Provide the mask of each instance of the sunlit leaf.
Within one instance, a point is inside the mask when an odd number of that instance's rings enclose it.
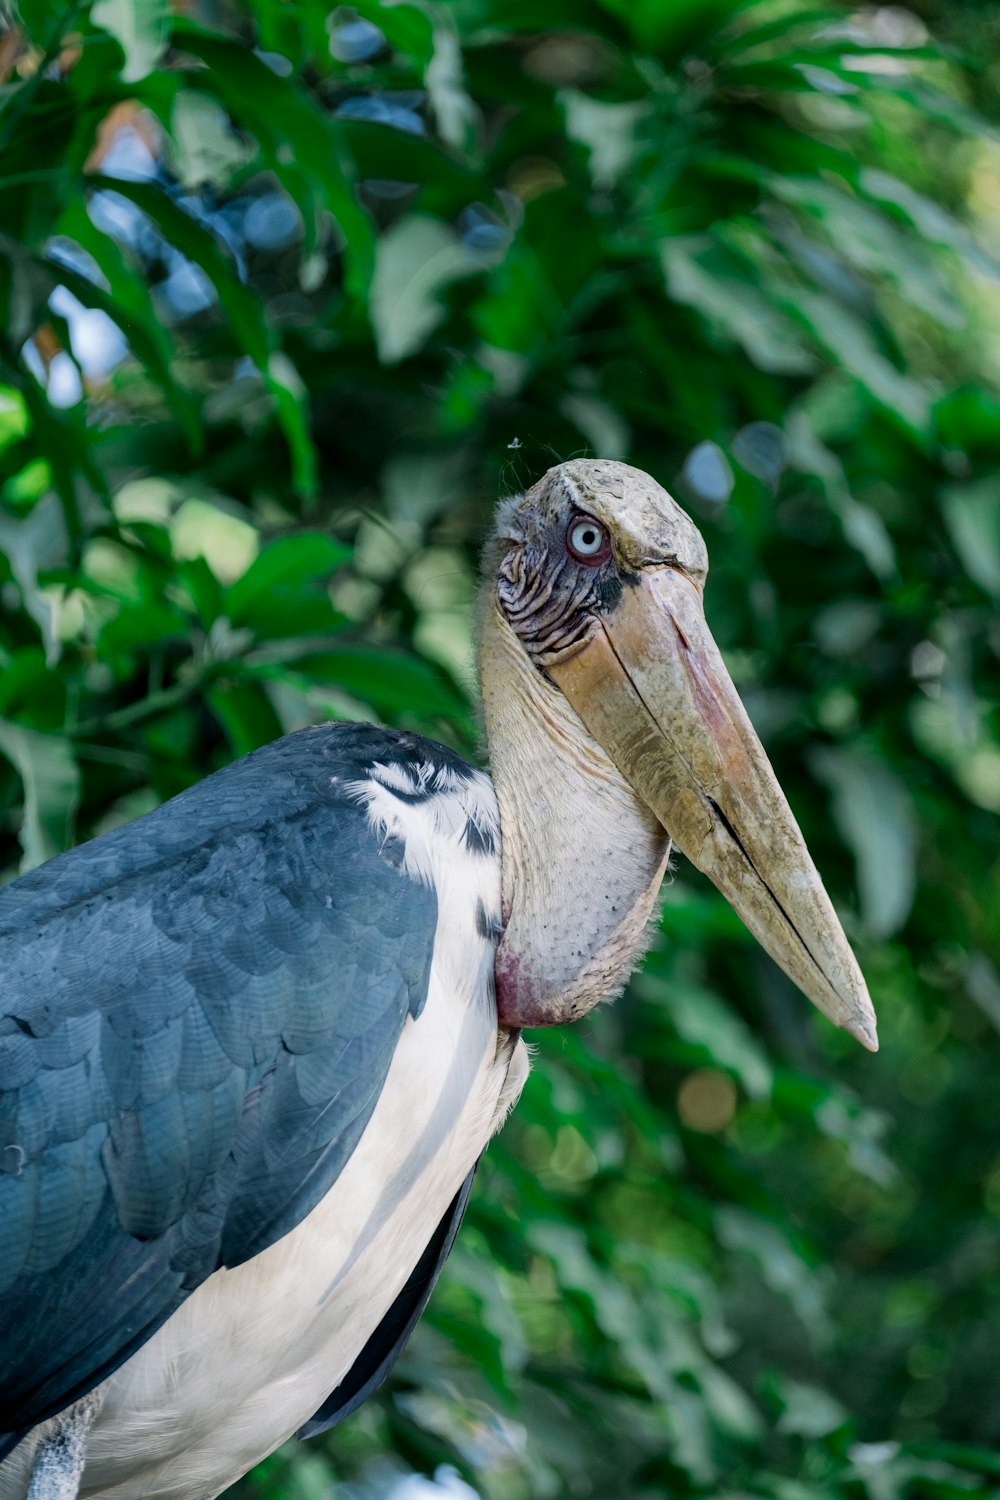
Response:
[[[16,770],[23,784],[24,802],[18,835],[23,854],[20,867],[22,874],[64,850],[68,845],[70,831],[79,796],[79,770],[69,741],[60,736],[45,734],[7,720],[0,720],[0,752]]]
[[[433,54],[425,70],[425,77],[439,135],[444,142],[457,149],[466,149],[471,145],[476,127],[477,115],[476,109],[464,86],[462,53],[456,33],[449,26],[438,26],[434,31]]]
[[[782,1408],[777,1430],[806,1438],[821,1437],[840,1428],[848,1418],[848,1412],[834,1397],[820,1387],[791,1379],[783,1379],[774,1387]]]
[[[815,359],[786,318],[755,287],[749,274],[742,278],[714,267],[710,246],[668,239],[661,248],[661,257],[669,295],[676,301],[693,307],[730,340],[737,342],[753,362],[763,370],[786,373],[807,372],[815,368]]]
[[[628,453],[630,442],[628,429],[619,412],[613,404],[599,397],[583,394],[571,393],[564,397],[561,403],[561,410],[580,432],[587,438],[591,455],[600,458],[610,458],[620,461]]]
[[[121,76],[125,83],[135,83],[148,75],[155,66],[167,42],[170,28],[170,0],[95,0],[90,13],[93,23],[107,30],[120,44],[126,56]]]
[[[233,128],[225,111],[218,102],[207,95],[184,89],[176,95],[171,118],[171,130],[175,148],[175,168],[186,187],[191,188],[228,176],[230,172],[244,164],[248,155],[247,145]]]
[[[568,89],[561,93],[561,102],[565,111],[567,135],[587,148],[590,171],[595,187],[603,189],[612,188],[629,168],[637,153],[636,126],[647,110],[641,102],[612,103],[596,100],[578,90]]]
[[[482,268],[449,228],[428,216],[415,215],[399,220],[378,242],[375,273],[372,286],[371,315],[381,361],[392,365],[418,351],[446,314],[438,294],[452,283]]]
[[[292,455],[293,487],[301,497],[310,498],[315,495],[317,484],[317,457],[310,430],[310,406],[307,388],[288,356],[281,351],[270,355],[266,370],[267,385],[277,401],[278,420],[286,435]]]
[[[67,541],[64,515],[55,496],[50,493],[37,502],[26,517],[16,518],[0,512],[0,546],[8,561],[12,575],[20,589],[25,607],[41,632],[48,661],[53,664],[59,655],[59,643],[54,628],[52,600],[39,583],[39,573],[63,562],[67,555]]]

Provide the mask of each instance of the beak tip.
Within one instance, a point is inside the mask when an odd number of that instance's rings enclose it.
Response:
[[[843,1028],[847,1031],[867,1050],[875,1054],[879,1049],[879,1045],[874,1014],[854,1016],[843,1022]]]

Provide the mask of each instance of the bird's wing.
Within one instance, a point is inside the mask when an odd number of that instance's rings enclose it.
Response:
[[[344,1378],[312,1418],[299,1429],[297,1437],[308,1438],[328,1430],[356,1411],[385,1380],[398,1359],[425,1308],[460,1227],[471,1191],[476,1171],[475,1166],[465,1180],[398,1296],[370,1337]]]
[[[475,774],[441,746],[364,726],[325,726],[291,735],[221,771],[145,817],[62,856],[0,891],[0,1457],[26,1429],[85,1393],[141,1346],[195,1287],[221,1265],[238,1265],[283,1236],[323,1197],[350,1156],[379,1097],[401,1028],[426,999],[437,911],[434,891],[404,874],[401,850],[375,836],[350,784],[375,761],[440,763],[450,777]]]

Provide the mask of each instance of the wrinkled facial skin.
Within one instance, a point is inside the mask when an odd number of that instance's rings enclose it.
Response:
[[[643,474],[649,493],[636,492],[637,471],[619,463],[583,461],[565,464],[549,472],[524,496],[506,506],[498,520],[497,539],[504,550],[497,564],[497,597],[502,611],[534,663],[543,670],[574,656],[597,627],[598,617],[616,609],[624,588],[638,585],[642,568],[670,565],[703,586],[707,571],[707,556],[701,535],[668,494]],[[611,545],[593,558],[575,556],[568,539],[576,524],[592,518],[607,530]],[[629,491],[627,512],[621,507],[626,484]]]
[[[566,542],[574,523],[587,520],[586,513],[567,508],[546,524],[541,534],[508,552],[498,577],[497,592],[503,612],[537,667],[547,668],[575,653],[591,634],[597,613],[616,607],[626,584],[636,584],[638,575],[620,570],[611,551],[600,562],[589,563],[575,559]]]

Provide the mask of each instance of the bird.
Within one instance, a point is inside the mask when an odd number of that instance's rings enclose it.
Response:
[[[756,938],[818,1009],[875,1051],[875,1014],[857,962],[704,618],[707,548],[692,520],[650,475],[616,460],[577,459],[553,466],[527,491],[501,501],[486,545],[478,604],[479,679],[490,775],[417,734],[368,724],[324,723],[298,730],[230,764],[129,825],[115,828],[14,880],[0,892],[0,1490],[1,1500],[210,1500],[290,1436],[320,1433],[352,1413],[386,1376],[418,1319],[458,1230],[480,1156],[518,1098],[529,1069],[524,1029],[573,1022],[620,992],[649,943],[657,899],[673,844],[713,880]]]

